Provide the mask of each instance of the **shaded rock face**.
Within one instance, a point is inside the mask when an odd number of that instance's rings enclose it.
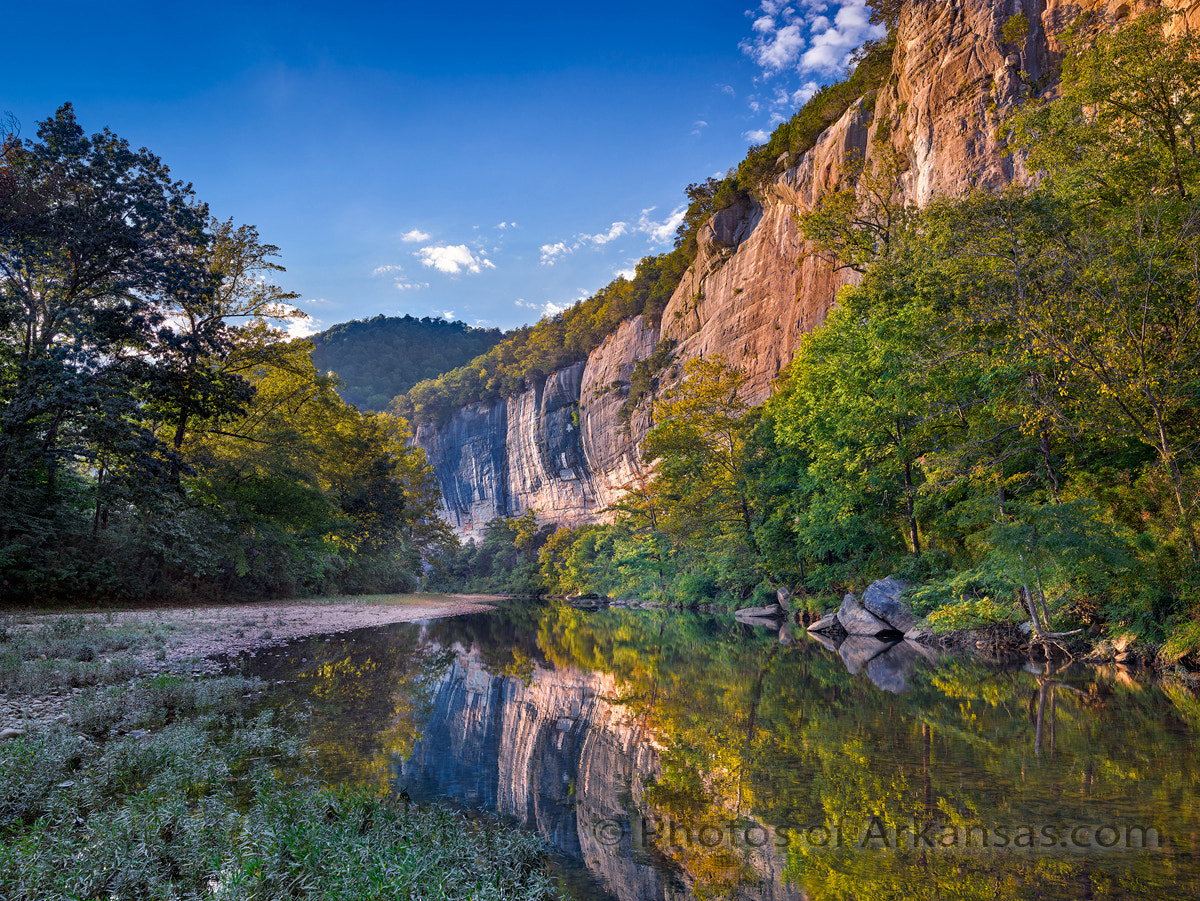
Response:
[[[756,405],[770,396],[773,380],[792,357],[802,337],[822,323],[835,302],[838,289],[854,277],[847,269],[839,273],[801,239],[795,214],[810,209],[841,180],[849,162],[874,155],[876,146],[889,146],[903,161],[905,198],[919,205],[976,187],[994,188],[1030,179],[1019,157],[1008,155],[999,126],[1007,115],[1033,93],[1052,93],[1064,50],[1063,31],[1082,13],[1095,13],[1110,24],[1158,4],[1143,0],[940,0],[907,4],[899,25],[892,75],[877,93],[855,104],[765,191],[761,201],[744,201],[718,213],[700,229],[698,257],[667,305],[659,328],[639,318],[626,323],[587,359],[538,387],[498,405],[469,407],[440,428],[419,428],[417,439],[431,460],[444,491],[446,518],[463,535],[477,535],[489,519],[536,508],[541,520],[573,525],[598,519],[601,510],[631,488],[643,471],[639,445],[652,424],[649,402],[620,419],[633,364],[651,354],[660,338],[675,340],[674,363],[663,374],[664,382],[678,377],[686,360],[720,353],[750,374],[743,399]],[[1200,27],[1200,0],[1180,0],[1172,30]],[[1025,15],[1031,27],[1021,47],[1004,43],[1001,29],[1016,13]]]
[[[874,636],[897,631],[887,622],[881,619],[865,608],[856,596],[852,593],[848,593],[845,597],[836,614],[838,622],[847,633],[852,636]]]
[[[442,426],[421,425],[414,438],[431,463],[442,491],[444,517],[460,534],[479,536],[490,519],[519,515],[529,508],[554,512],[549,518],[568,525],[589,520],[597,506],[589,466],[580,433],[579,399],[585,362],[559,371],[520,395],[491,404],[475,404],[461,410]]]
[[[918,626],[921,621],[901,598],[903,591],[908,587],[907,583],[891,577],[872,582],[863,595],[862,606],[876,617],[888,624],[893,630],[906,633]]]
[[[660,338],[660,330],[639,316],[625,322],[590,355],[582,376],[579,399],[581,434],[586,461],[592,478],[598,510],[622,497],[643,471],[640,459],[640,443],[652,425],[650,408],[643,403],[626,421],[620,416],[628,394],[628,382],[636,363],[652,355]]]
[[[431,718],[409,760],[401,765],[400,780],[415,798],[449,797],[468,806],[490,809],[533,828],[569,856],[582,862],[600,885],[618,899],[646,901],[693,898],[684,876],[653,865],[647,838],[635,833],[634,812],[643,808],[642,781],[661,774],[657,749],[624,707],[607,701],[618,693],[613,678],[598,673],[536,669],[527,685],[517,678],[491,675],[483,666],[478,651],[461,653],[438,685]],[[782,875],[784,860],[772,854],[756,854],[749,861],[761,879],[738,896],[771,901],[801,897],[785,886]]]

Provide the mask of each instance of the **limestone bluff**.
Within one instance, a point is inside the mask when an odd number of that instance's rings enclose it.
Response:
[[[798,230],[795,213],[807,210],[838,184],[851,160],[870,158],[879,138],[904,160],[903,189],[907,200],[922,207],[936,196],[952,196],[973,187],[994,189],[1031,179],[1020,160],[1006,152],[1000,126],[1007,115],[1032,94],[1054,91],[1062,58],[1064,31],[1082,13],[1096,13],[1112,24],[1160,4],[1180,10],[1172,29],[1200,28],[1200,0],[1157,3],[1152,0],[908,0],[901,14],[890,76],[881,88],[857,100],[798,160],[775,177],[759,197],[717,212],[700,230],[698,257],[672,296],[657,327],[638,317],[624,322],[587,360],[556,372],[523,393],[492,403],[477,403],[458,410],[446,423],[420,425],[415,436],[434,468],[442,490],[444,516],[461,536],[479,536],[489,520],[536,509],[540,520],[570,526],[598,520],[601,510],[624,494],[641,470],[639,446],[652,424],[649,400],[641,403],[623,420],[624,391],[636,363],[652,355],[662,338],[675,342],[667,377],[689,358],[720,354],[749,373],[745,399],[755,405],[770,396],[773,379],[790,360],[802,336],[821,325],[849,275],[810,252]],[[1024,46],[1015,51],[1002,37],[1003,24],[1020,13],[1030,22]]]

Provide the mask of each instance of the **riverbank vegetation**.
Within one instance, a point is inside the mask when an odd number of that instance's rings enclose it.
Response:
[[[892,572],[919,585],[912,602],[938,628],[964,627],[1000,620],[1026,620],[1038,631],[1085,627],[1140,635],[1170,664],[1200,652],[1200,552],[1197,548],[1197,498],[1200,494],[1200,134],[1200,41],[1193,35],[1163,38],[1168,13],[1151,13],[1112,33],[1078,28],[1057,98],[1028,101],[1005,126],[1012,148],[1043,174],[1035,185],[941,199],[918,211],[902,201],[903,162],[886,143],[800,223],[815,252],[862,273],[821,328],[806,338],[768,403],[752,411],[739,401],[740,375],[717,356],[689,363],[681,382],[654,401],[654,427],[644,442],[645,481],[610,510],[611,522],[547,536],[538,552],[543,591],[654,596],[683,603],[716,597],[740,605],[774,598],[777,587],[826,598]],[[514,542],[511,554],[488,558],[531,565]]]
[[[272,283],[279,249],[260,240],[255,228],[216,219],[157,157],[106,131],[87,137],[67,104],[39,126],[36,140],[5,134],[0,155],[0,590],[8,603],[104,602],[287,596],[304,593],[389,591],[416,586],[423,556],[445,539],[434,481],[420,451],[408,446],[408,425],[392,415],[361,413],[338,398],[333,379],[315,370],[307,343],[288,340],[278,324],[304,315],[290,305],[297,297]]]
[[[175,899],[202,898],[371,898],[392,897],[541,899],[553,897],[547,846],[534,835],[483,817],[468,818],[442,807],[414,804],[372,785],[334,787],[322,781],[301,708],[264,709],[262,681],[235,675],[196,680],[184,670],[150,675],[128,654],[161,637],[160,623],[126,623],[114,628],[59,618],[45,628],[0,636],[0,659],[7,660],[9,646],[37,647],[42,670],[62,675],[90,665],[94,654],[116,655],[107,667],[92,666],[76,684],[81,687],[54,724],[0,744],[0,887],[6,900],[123,897]],[[23,668],[0,674],[6,690],[34,690],[47,685],[25,685]]]

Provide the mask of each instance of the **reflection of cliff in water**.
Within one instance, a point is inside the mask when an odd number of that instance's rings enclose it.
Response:
[[[620,899],[682,899],[692,897],[683,876],[672,872],[641,832],[642,781],[659,775],[659,753],[625,708],[608,700],[617,694],[613,677],[571,669],[535,669],[527,683],[513,676],[492,676],[482,665],[478,649],[462,654],[447,672],[435,696],[433,714],[409,760],[402,764],[402,780],[418,799],[448,797],[466,805],[494,810],[533,828],[568,855],[582,861],[599,882]],[[782,884],[783,861],[773,854],[755,854],[750,864],[761,884],[746,886],[740,897],[774,899],[801,897]]]

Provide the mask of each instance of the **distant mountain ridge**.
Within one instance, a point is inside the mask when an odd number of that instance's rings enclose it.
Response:
[[[311,337],[313,345],[312,359],[318,370],[335,372],[344,385],[339,391],[345,401],[363,410],[384,411],[396,396],[405,394],[415,384],[454,369],[487,352],[506,337],[498,328],[485,329],[439,318],[388,317],[381,314],[374,317],[337,324]]]

